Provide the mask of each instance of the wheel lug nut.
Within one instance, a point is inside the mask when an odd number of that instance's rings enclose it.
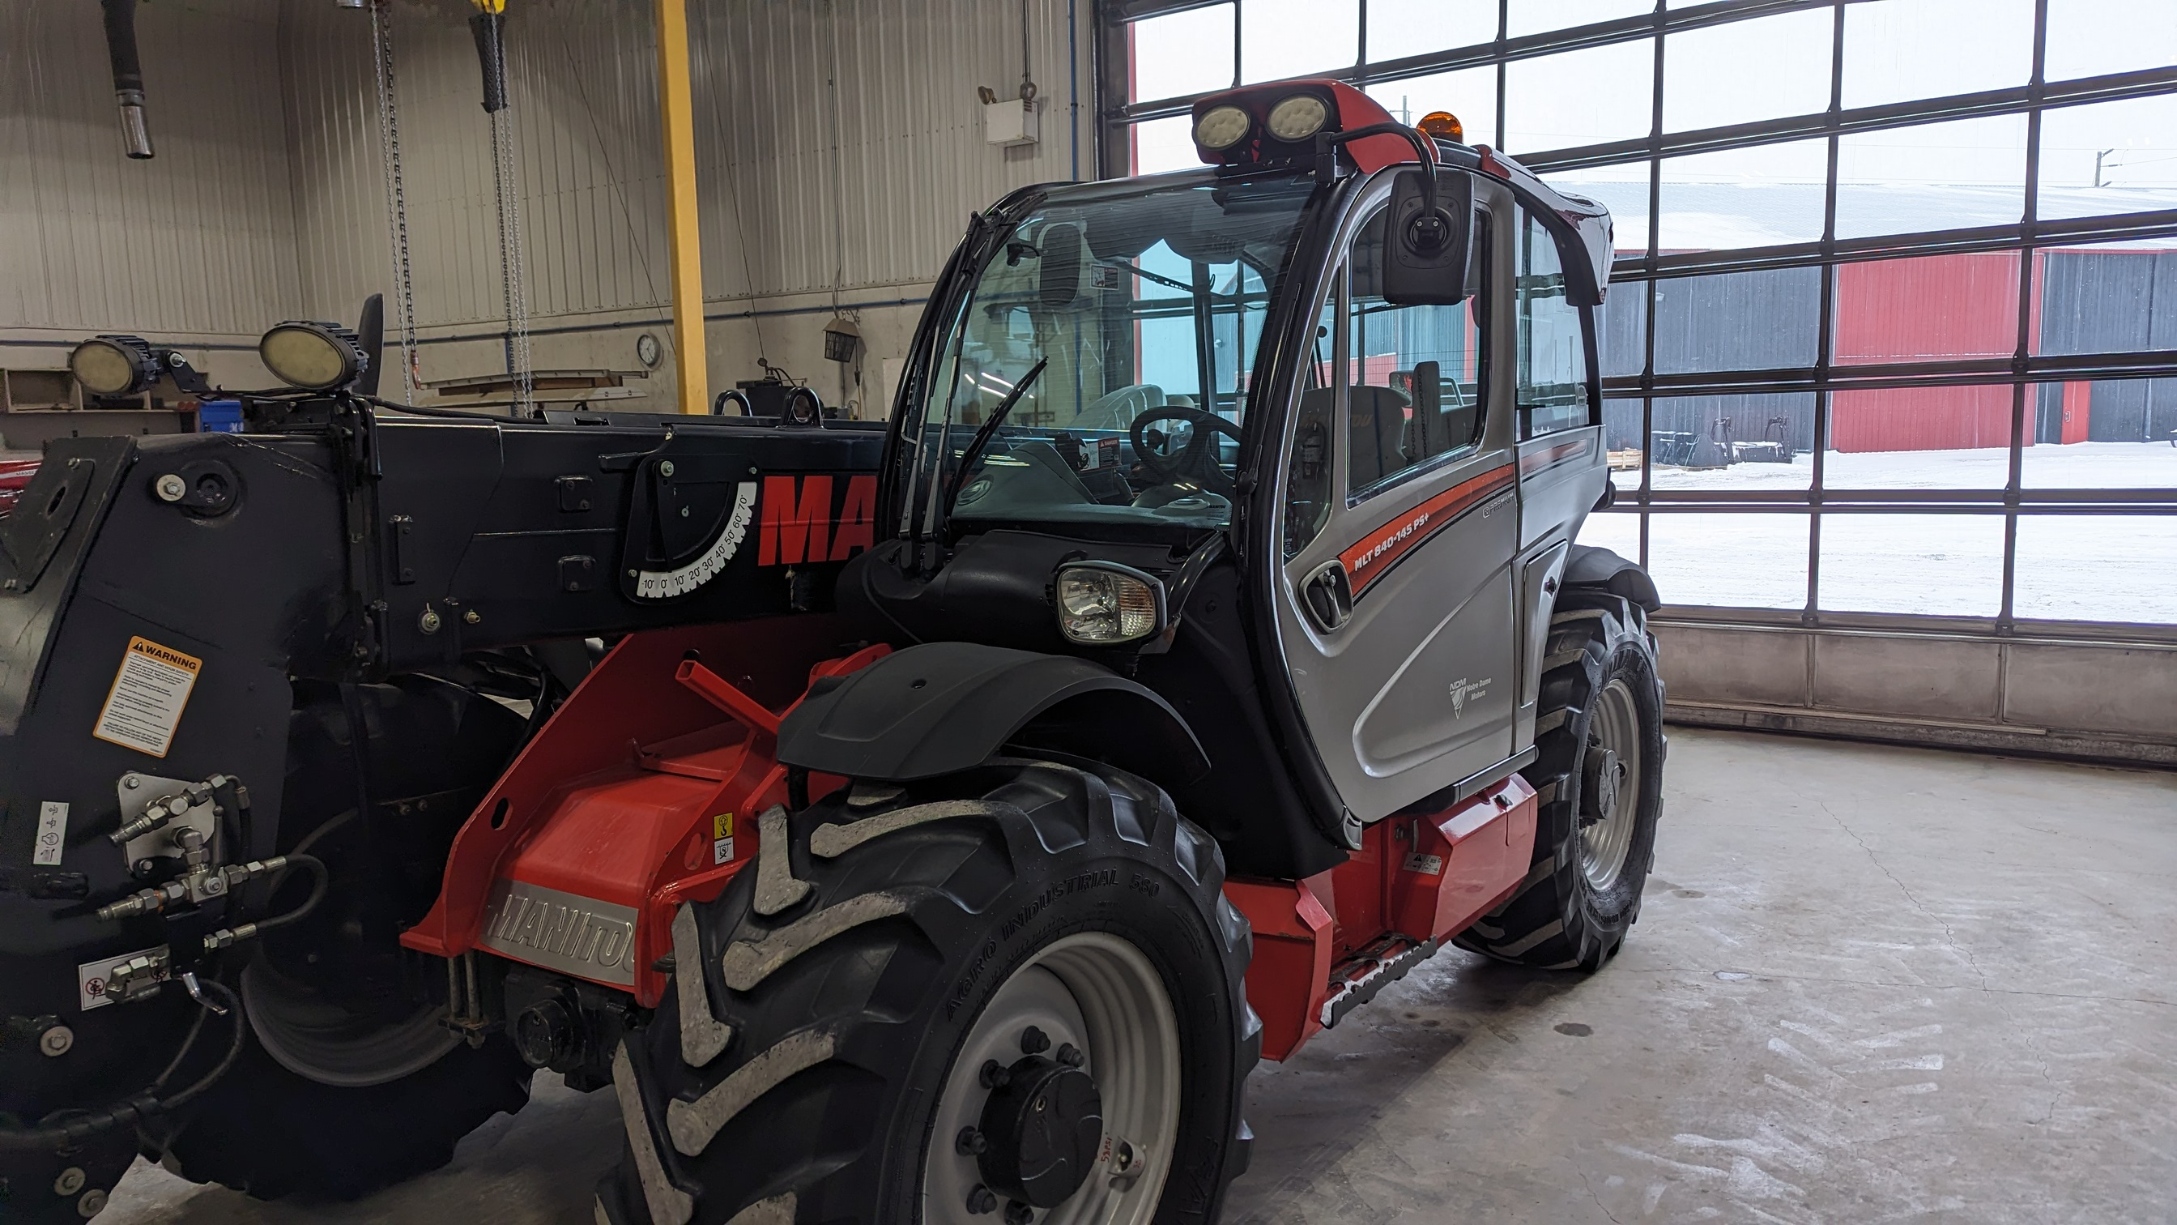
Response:
[[[974,1156],[986,1152],[988,1148],[987,1138],[975,1128],[971,1126],[962,1128],[956,1139],[956,1150],[961,1154]]]
[[[1030,1225],[1033,1219],[1033,1210],[1029,1204],[1017,1200],[1008,1202],[1004,1218],[1006,1225]]]
[[[987,1060],[980,1070],[980,1082],[985,1088],[994,1090],[1004,1088],[1011,1082],[1010,1069],[994,1060]]]
[[[1071,1043],[1064,1043],[1059,1046],[1055,1056],[1058,1062],[1072,1068],[1080,1068],[1086,1063],[1086,1055]]]
[[[1020,1039],[1020,1048],[1025,1055],[1039,1055],[1051,1048],[1051,1042],[1048,1036],[1038,1027],[1031,1025],[1024,1030]]]
[[[978,1215],[990,1213],[997,1208],[997,1197],[986,1185],[977,1184],[968,1193],[966,1204],[968,1212]]]

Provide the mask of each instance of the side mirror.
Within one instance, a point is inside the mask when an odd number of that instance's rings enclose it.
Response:
[[[1464,301],[1473,230],[1472,180],[1464,170],[1450,169],[1437,172],[1432,210],[1426,171],[1405,171],[1396,177],[1389,213],[1385,255],[1383,297],[1394,305],[1456,305]]]
[[[1061,310],[1072,304],[1080,290],[1085,245],[1080,226],[1064,223],[1052,223],[1043,230],[1037,286],[1039,306],[1047,310]]]

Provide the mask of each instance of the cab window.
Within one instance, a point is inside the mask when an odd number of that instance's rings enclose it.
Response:
[[[1558,245],[1550,232],[1522,208],[1519,228],[1516,305],[1518,372],[1516,400],[1523,438],[1590,425],[1587,360],[1579,309],[1567,298],[1565,273]]]
[[[1333,348],[1339,322],[1343,269],[1332,276],[1333,289],[1320,310],[1311,342],[1315,353],[1304,372],[1289,461],[1284,516],[1284,558],[1290,560],[1314,540],[1328,523],[1333,503],[1335,382],[1332,376],[1336,368]]]
[[[1362,226],[1352,247],[1347,315],[1347,482],[1349,499],[1357,501],[1438,460],[1474,448],[1481,438],[1485,397],[1482,372],[1483,341],[1475,298],[1457,305],[1394,305],[1384,300],[1382,286],[1388,212],[1383,209]]]

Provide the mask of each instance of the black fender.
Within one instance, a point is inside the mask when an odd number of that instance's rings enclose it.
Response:
[[[913,645],[841,680],[819,683],[780,726],[778,758],[789,766],[853,778],[902,782],[939,776],[979,766],[1008,746],[1046,749],[1114,764],[1170,788],[1205,776],[1210,763],[1196,736],[1172,705],[1147,688],[1086,659],[959,642]]]
[[[1563,580],[1567,587],[1599,588],[1626,599],[1650,613],[1657,612],[1663,604],[1651,577],[1641,567],[1605,548],[1575,544],[1570,547]]]

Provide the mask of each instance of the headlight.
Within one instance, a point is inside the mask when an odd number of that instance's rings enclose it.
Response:
[[[69,357],[69,368],[85,391],[100,397],[127,395],[147,388],[158,377],[158,365],[147,342],[132,336],[109,335],[97,337],[79,344]]]
[[[1313,136],[1324,127],[1328,119],[1328,108],[1322,99],[1313,95],[1297,94],[1280,100],[1270,111],[1267,120],[1268,131],[1279,140],[1291,142],[1303,141]]]
[[[1165,593],[1162,583],[1154,577],[1131,568],[1107,562],[1085,562],[1062,566],[1056,579],[1055,592],[1061,633],[1070,641],[1090,645],[1110,645],[1133,641],[1159,632],[1165,626]]]
[[[1218,151],[1231,147],[1244,139],[1252,125],[1249,115],[1240,106],[1222,105],[1205,112],[1195,124],[1194,139],[1198,145],[1207,150]]]
[[[337,324],[292,320],[275,326],[260,339],[259,357],[274,376],[292,386],[309,390],[330,390],[351,383],[368,365],[355,334]]]

